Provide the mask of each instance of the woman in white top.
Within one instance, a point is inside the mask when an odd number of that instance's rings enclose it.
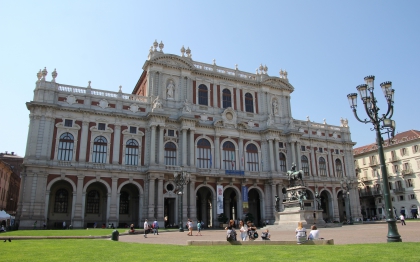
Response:
[[[302,226],[302,222],[298,222],[298,226],[295,231],[297,240],[297,244],[301,244],[305,242],[307,238],[306,233],[306,229]]]
[[[242,241],[246,241],[248,228],[244,223],[242,220],[241,220],[239,224],[240,230],[241,233],[240,233]]]
[[[311,230],[308,237],[308,240],[314,240],[319,239],[319,231],[315,225],[312,225],[311,228]]]

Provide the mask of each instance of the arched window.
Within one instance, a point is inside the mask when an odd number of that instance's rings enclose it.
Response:
[[[245,96],[245,110],[246,112],[250,112],[253,113],[254,111],[253,101],[253,97],[250,93],[246,93]]]
[[[198,90],[198,96],[199,104],[202,105],[208,105],[208,89],[206,85],[202,84],[200,84]]]
[[[102,136],[99,136],[94,139],[93,150],[92,162],[97,163],[106,163],[107,155],[107,140],[106,138]]]
[[[165,165],[176,165],[176,157],[177,149],[175,144],[171,142],[169,142],[165,144],[165,156],[164,154],[165,161]]]
[[[99,214],[100,195],[99,194],[97,190],[92,190],[88,193],[87,198],[86,213],[93,214]]]
[[[196,164],[197,168],[212,168],[212,161],[211,150],[211,146],[210,142],[206,139],[203,138],[198,141],[197,146],[197,159]]]
[[[259,165],[258,150],[255,144],[250,144],[246,146],[247,165],[247,170],[250,171],[259,171]]]
[[[139,153],[139,144],[135,139],[131,139],[127,141],[125,151],[125,165],[133,165],[137,166],[138,165]]]
[[[74,139],[73,135],[67,132],[61,135],[59,141],[58,152],[57,159],[63,161],[72,161],[74,144]]]
[[[340,159],[336,159],[335,162],[336,171],[336,175],[337,177],[341,177],[343,176],[343,172],[341,160]]]
[[[55,195],[54,209],[54,213],[67,213],[68,207],[68,191],[64,189],[58,189]]]
[[[223,168],[227,170],[236,170],[236,154],[235,147],[233,143],[229,141],[228,141],[223,144],[222,160],[223,164]]]
[[[120,197],[119,210],[119,214],[129,214],[129,202],[130,198],[128,193],[123,191],[122,193],[121,191]]]
[[[326,162],[324,158],[322,157],[320,157],[319,160],[319,168],[320,176],[326,176],[327,174],[326,166]]]
[[[223,89],[223,108],[227,108],[232,106],[231,99],[231,93],[229,89]]]
[[[286,158],[284,154],[280,152],[279,155],[280,171],[285,172],[287,171],[286,166]]]
[[[302,155],[301,158],[301,163],[302,169],[305,175],[305,176],[309,176],[309,165],[308,158],[304,155]]]

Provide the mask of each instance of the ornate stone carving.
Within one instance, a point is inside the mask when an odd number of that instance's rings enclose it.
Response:
[[[74,95],[70,95],[66,97],[66,102],[71,105],[77,103],[77,100],[75,96]]]
[[[107,101],[108,100],[103,99],[99,101],[99,107],[100,107],[104,109],[108,107],[109,107],[109,105]]]
[[[135,104],[131,104],[129,110],[133,112],[134,113],[138,111],[139,111],[139,106]]]

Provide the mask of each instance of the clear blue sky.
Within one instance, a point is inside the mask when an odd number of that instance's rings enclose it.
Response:
[[[57,82],[70,85],[83,86],[90,80],[93,88],[116,91],[121,84],[123,92],[130,93],[142,72],[142,66],[154,40],[163,41],[165,53],[180,54],[180,48],[184,45],[192,50],[192,59],[210,64],[214,58],[218,65],[233,68],[237,63],[240,70],[254,72],[261,63],[267,65],[269,75],[278,76],[280,68],[288,70],[290,83],[296,88],[292,95],[292,114],[295,119],[305,120],[308,115],[312,121],[339,125],[341,117],[348,118],[353,141],[359,146],[375,142],[375,133],[369,130],[373,126],[359,123],[353,116],[347,101],[347,94],[356,92],[355,86],[364,83],[363,78],[368,75],[376,75],[376,92],[382,112],[385,113],[385,101],[378,83],[392,80],[395,91],[395,113],[393,118],[397,123],[397,132],[419,128],[417,107],[420,91],[419,85],[420,43],[420,1],[358,1],[148,1],[10,1],[0,0],[1,39],[0,44],[0,86],[2,93],[0,97],[1,122],[0,135],[0,152],[13,151],[24,157],[28,130],[29,116],[25,103],[32,100],[38,70],[46,67],[49,72],[47,80],[51,79],[51,72],[56,68],[58,73]],[[367,116],[360,108],[358,113],[363,117]]]

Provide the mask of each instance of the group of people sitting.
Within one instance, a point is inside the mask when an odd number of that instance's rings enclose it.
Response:
[[[239,225],[240,236],[240,240],[244,241],[248,240],[246,239],[253,240],[258,239],[258,235],[256,226],[250,221],[249,221],[245,224],[243,220],[240,220]],[[235,229],[236,227],[234,220],[230,220],[228,225],[225,229],[227,233],[226,234],[227,241],[237,241],[237,234]],[[262,240],[270,240],[271,235],[270,234],[268,228],[267,230],[263,232],[261,236]]]
[[[311,240],[324,239],[319,237],[319,231],[316,226],[317,225],[312,225],[311,228],[309,235],[306,234],[306,229],[303,227],[302,222],[298,222],[298,226],[295,231],[297,240],[297,244],[301,244],[307,241],[307,240]]]

